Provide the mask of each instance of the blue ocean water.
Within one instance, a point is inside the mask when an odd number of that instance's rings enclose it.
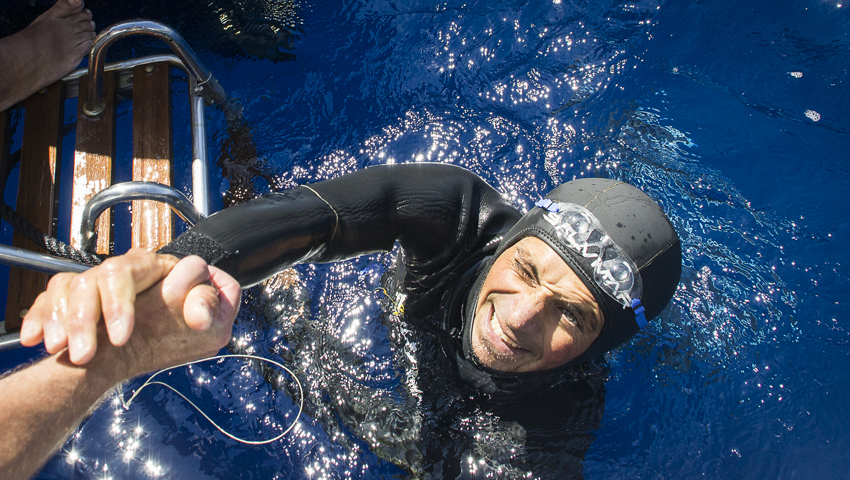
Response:
[[[235,329],[231,350],[273,357],[291,366],[304,386],[307,405],[296,429],[281,441],[261,447],[242,445],[218,432],[176,395],[164,390],[146,390],[127,411],[107,400],[36,478],[759,478],[844,478],[850,462],[849,322],[842,303],[850,258],[848,136],[849,5],[818,0],[729,2],[705,0],[493,2],[473,1],[241,2],[227,7],[205,1],[187,2],[178,8],[154,1],[143,6],[89,3],[102,23],[144,15],[173,25],[193,45],[232,97],[239,98],[259,156],[213,178],[219,202],[333,177],[374,164],[425,161],[454,163],[474,170],[524,210],[555,185],[580,176],[602,176],[626,180],[657,198],[679,231],[685,252],[682,282],[672,303],[652,326],[608,358],[605,385],[579,385],[560,411],[519,404],[514,411],[475,402],[446,386],[433,342],[396,320],[392,303],[378,290],[381,276],[392,269],[394,252],[326,266],[301,266],[249,291]],[[298,392],[290,376],[256,364],[225,360],[215,365],[172,373],[167,377],[230,429],[249,437],[269,437],[286,427],[297,411]],[[211,113],[211,157],[238,155],[220,114]],[[139,42],[116,48],[115,57],[161,50],[155,43]],[[188,190],[188,159],[178,164],[178,183]]]

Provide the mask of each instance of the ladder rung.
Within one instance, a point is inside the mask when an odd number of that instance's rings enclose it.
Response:
[[[16,211],[44,233],[54,236],[55,212],[58,191],[57,187],[61,144],[61,130],[64,107],[63,84],[58,82],[31,97],[25,102],[24,125]],[[14,267],[10,269],[8,296],[5,319],[5,330],[10,331],[19,329],[23,310],[30,307],[39,293],[46,288],[48,275]],[[35,250],[40,250],[16,230],[13,236],[13,246]]]

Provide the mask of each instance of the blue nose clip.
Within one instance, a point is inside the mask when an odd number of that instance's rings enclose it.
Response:
[[[631,306],[635,314],[635,318],[636,322],[640,329],[642,329],[648,325],[648,322],[645,316],[645,308],[641,304],[639,299],[636,298],[631,300]]]

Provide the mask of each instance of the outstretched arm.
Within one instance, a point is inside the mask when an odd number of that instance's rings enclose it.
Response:
[[[240,288],[233,279],[220,270],[207,266],[199,257],[189,257],[174,265],[168,276],[134,298],[135,334],[120,348],[109,343],[104,325],[99,325],[96,331],[100,346],[85,366],[74,365],[78,354],[65,349],[30,366],[0,380],[0,425],[4,447],[0,452],[0,470],[5,478],[29,478],[56,450],[84,417],[96,406],[107,391],[118,383],[143,373],[214,354],[227,343],[239,304]],[[60,283],[52,284],[30,311],[25,322],[45,316],[61,324],[65,323],[67,311],[56,310],[46,305],[61,305],[60,297],[67,299],[68,292],[59,287]],[[207,320],[205,328],[191,329],[185,323],[190,318],[201,323]]]
[[[333,179],[262,197],[221,211],[197,225],[162,251],[179,256],[195,253],[231,274],[244,286],[253,285],[292,265],[305,262],[328,262],[341,260],[367,253],[391,250],[397,241],[403,249],[409,266],[460,257],[497,235],[504,226],[512,224],[520,215],[498,192],[473,173],[452,165],[428,163],[374,166]]]
[[[166,256],[135,252],[109,260],[102,266],[77,276],[64,273],[53,278],[50,291],[64,294],[40,297],[31,311],[61,312],[66,323],[56,321],[49,315],[28,315],[20,334],[23,345],[33,345],[44,339],[48,352],[54,353],[68,345],[74,364],[85,364],[94,354],[97,341],[93,329],[102,312],[112,344],[119,346],[126,342],[133,328],[135,295],[163,277],[180,256],[197,255],[231,275],[243,286],[255,284],[290,266],[303,262],[331,262],[370,252],[391,250],[396,241],[404,248],[406,262],[419,287],[426,288],[434,282],[418,272],[431,272],[435,278],[443,275],[431,265],[447,265],[461,263],[515,221],[519,214],[498,192],[468,170],[445,164],[406,164],[372,167],[337,178],[262,197],[217,213],[198,224],[162,250]],[[190,328],[199,328],[200,323],[187,316]]]

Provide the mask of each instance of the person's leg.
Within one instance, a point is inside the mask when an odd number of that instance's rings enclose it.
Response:
[[[3,70],[0,74],[0,111],[3,111],[44,87],[58,80],[78,66],[82,58],[89,53],[95,35],[91,12],[84,9],[83,0],[57,0],[56,4],[21,31],[11,36],[0,38],[0,64]]]

